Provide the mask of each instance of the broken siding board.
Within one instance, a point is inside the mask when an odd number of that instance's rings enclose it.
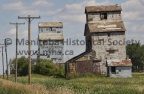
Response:
[[[89,13],[98,12],[110,12],[115,11],[113,12],[118,11],[122,11],[122,10],[121,6],[117,5],[109,5],[105,6],[101,5],[103,6],[87,6],[85,9],[85,13]]]
[[[42,40],[64,40],[64,38],[63,34],[45,34],[41,33],[40,35],[39,33],[39,39]]]
[[[87,19],[89,23],[92,23],[100,21],[102,22],[107,21],[120,21],[121,19],[121,17],[120,12],[107,12],[107,19],[103,19],[103,21],[100,17],[100,13],[90,13],[88,14],[88,18]]]
[[[94,23],[90,23],[86,24],[88,25],[88,28],[91,33],[94,32],[113,32],[116,31],[114,32],[120,31],[124,31],[125,33],[126,30],[124,25],[122,21],[115,21],[117,22],[113,21],[111,22],[100,22]],[[116,25],[116,27],[111,27],[109,26],[113,26]]]
[[[39,22],[38,25],[40,27],[63,27],[63,23],[61,22]]]

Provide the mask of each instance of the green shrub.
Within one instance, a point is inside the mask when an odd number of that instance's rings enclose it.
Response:
[[[28,60],[23,56],[19,58],[18,57],[17,66],[17,72],[18,76],[26,76],[28,73]],[[16,60],[15,57],[12,61],[11,68],[11,74],[15,74],[15,64]],[[33,63],[31,66],[32,70],[32,74],[33,72]]]
[[[80,74],[79,77],[95,77],[97,75],[90,73],[82,73],[84,74]]]
[[[69,80],[70,79],[77,78],[78,76],[79,75],[75,72],[71,73],[68,73],[67,77],[65,77]]]
[[[34,66],[34,72],[35,74],[39,74],[49,76],[62,77],[64,77],[64,66],[63,65],[57,66],[54,64],[53,64],[51,60],[39,60],[39,62],[35,65]]]
[[[59,78],[64,78],[64,73],[65,69],[64,71],[64,65],[59,65],[58,67],[57,65],[57,70],[55,71],[57,71],[55,75],[55,77],[59,77],[57,78],[61,77]]]

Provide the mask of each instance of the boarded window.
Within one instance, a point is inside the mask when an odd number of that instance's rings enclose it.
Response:
[[[46,31],[51,31],[51,28],[46,28]]]
[[[49,43],[47,41],[43,41],[43,45],[47,45]]]
[[[119,69],[119,72],[121,72],[121,69]]]
[[[108,37],[110,37],[110,32],[108,32]]]
[[[102,20],[107,19],[107,13],[101,13],[100,16],[101,21]]]
[[[119,50],[116,49],[110,49],[106,51],[110,54],[113,54],[117,51]]]
[[[53,27],[52,32],[56,33],[56,29],[54,28]]]
[[[43,28],[40,28],[40,31],[43,32]]]
[[[116,67],[111,67],[111,71],[114,75],[116,72]]]
[[[39,45],[43,45],[43,41],[38,42],[41,44]]]
[[[61,33],[61,31],[57,31],[57,33]]]

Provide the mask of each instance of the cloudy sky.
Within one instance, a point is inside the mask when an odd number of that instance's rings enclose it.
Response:
[[[144,0],[0,0],[0,29],[0,44],[2,44],[3,43],[5,38],[10,38],[13,40],[13,44],[9,46],[8,47],[8,59],[16,57],[15,56],[15,26],[13,25],[9,25],[10,22],[25,22],[26,24],[24,25],[20,25],[19,28],[19,39],[23,39],[27,40],[27,25],[27,21],[23,19],[18,19],[18,16],[22,16],[22,17],[30,15],[33,16],[41,16],[41,19],[36,19],[32,21],[31,30],[31,39],[33,40],[37,40],[38,34],[38,22],[47,22],[56,21],[63,22],[64,24],[64,30],[63,28],[65,39],[70,38],[73,40],[79,39],[80,40],[84,40],[84,26],[86,22],[86,18],[84,13],[85,7],[86,6],[104,5],[119,4],[121,5],[123,10],[122,13],[122,17],[127,30],[126,33],[126,39],[129,40],[133,39],[138,41],[139,39],[142,44],[144,43],[143,37],[144,37],[144,8]],[[69,45],[65,45],[65,50],[74,50],[74,55],[69,55],[65,56],[65,60],[72,58],[72,57],[81,53],[85,50],[85,45],[80,45],[82,46],[76,45],[75,46]],[[27,46],[25,45],[19,45],[19,50],[27,50]],[[32,50],[37,50],[37,45],[32,45]],[[0,75],[2,73],[2,69],[1,64],[0,62]],[[0,61],[1,63],[1,51],[0,53]]]

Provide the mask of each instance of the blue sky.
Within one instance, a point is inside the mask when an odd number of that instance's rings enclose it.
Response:
[[[24,0],[0,0],[0,29],[0,43],[3,43],[3,39],[6,38],[10,38],[13,40],[13,44],[8,47],[8,58],[14,58],[15,56],[15,26],[13,25],[9,25],[9,22],[25,22],[26,24],[24,25],[19,26],[19,39],[23,39],[27,40],[27,27],[27,23],[25,20],[21,19],[17,19],[19,15],[20,16],[25,16],[29,15],[36,16],[41,16],[41,19],[32,20],[31,33],[32,40],[36,40],[38,36],[38,22],[44,22],[59,21],[64,23],[64,32],[65,40],[68,38],[83,40],[85,40],[83,35],[84,33],[84,26],[86,21],[84,12],[85,6],[103,5],[114,4],[119,4],[121,5],[123,9],[122,13],[122,17],[127,30],[126,33],[126,39],[129,40],[133,39],[136,40],[140,40],[142,44],[143,43],[144,43],[143,37],[144,37],[144,8],[144,0],[28,0],[30,1]],[[73,46],[69,45],[70,46],[65,46],[65,50],[74,50],[74,55],[71,55],[65,56],[65,60],[72,58],[72,57],[81,53],[85,50],[85,45],[77,46],[78,45]],[[19,50],[27,50],[27,46],[23,45],[19,45]],[[32,45],[32,50],[37,50],[37,45]],[[2,73],[2,69],[1,64],[0,62],[0,75]],[[1,52],[0,54],[0,61],[1,63]]]

